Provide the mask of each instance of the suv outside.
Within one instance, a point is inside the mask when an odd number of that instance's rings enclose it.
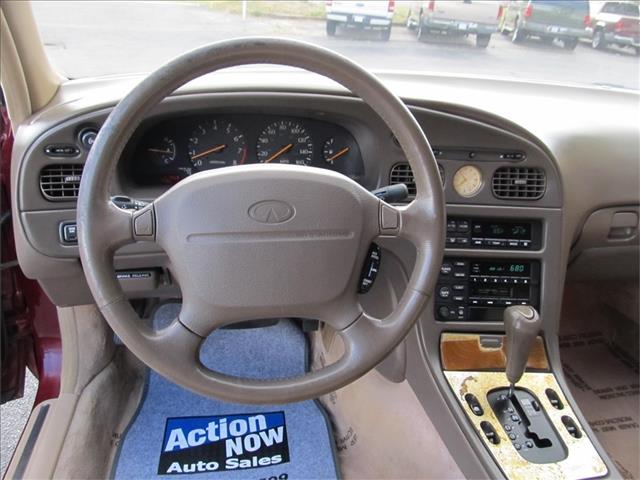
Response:
[[[407,20],[407,27],[417,31],[418,40],[426,40],[428,36],[434,34],[440,35],[461,36],[476,35],[476,45],[481,48],[487,48],[492,34],[496,33],[500,7],[500,3],[492,0],[430,0],[432,1],[412,2]]]
[[[640,5],[636,2],[612,1],[605,3],[597,14],[591,19],[591,23],[587,28],[587,32],[591,40],[593,48],[600,49],[604,49],[609,45],[614,44],[620,46],[630,46],[635,48],[636,55],[640,54]]]
[[[326,31],[329,36],[335,36],[338,25],[363,29],[380,30],[382,39],[386,41],[390,39],[392,24],[392,20],[395,8],[395,0],[383,1],[372,1],[326,1]]]
[[[523,42],[527,37],[535,36],[546,42],[552,42],[556,39],[561,40],[565,48],[569,50],[575,49],[581,37],[585,36],[585,28],[590,22],[589,2],[585,0],[511,0],[505,6],[501,20],[500,29],[503,33],[511,33],[511,38],[514,43]]]

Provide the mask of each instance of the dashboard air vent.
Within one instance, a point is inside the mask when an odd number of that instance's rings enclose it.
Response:
[[[413,198],[416,194],[416,187],[411,167],[408,163],[402,162],[404,163],[397,163],[392,167],[389,178],[389,184],[392,185],[402,183],[406,184],[409,192],[409,197]],[[443,185],[444,185],[444,171],[441,165],[438,164],[438,168]]]
[[[412,171],[410,165],[407,163],[398,163],[392,167],[389,180],[389,184],[392,185],[399,184],[403,183],[407,185],[408,191],[410,197],[415,197],[416,192],[416,188]]]
[[[53,165],[49,165],[43,168],[40,173],[40,187],[43,195],[47,200],[56,201],[60,201],[73,200],[77,199],[78,195],[83,168],[83,164],[57,164]]]
[[[492,187],[494,195],[500,199],[511,199],[534,200],[541,198],[544,194],[546,189],[546,178],[544,170],[537,168],[515,167],[501,167],[495,171],[492,181]]]

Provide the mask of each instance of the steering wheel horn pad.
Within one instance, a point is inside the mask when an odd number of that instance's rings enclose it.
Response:
[[[181,182],[155,201],[156,242],[165,250],[172,261],[172,271],[184,293],[181,320],[191,330],[205,338],[214,328],[234,322],[259,318],[300,317],[319,319],[341,331],[359,316],[355,285],[369,244],[379,234],[378,215],[380,201],[358,184],[344,176],[327,170],[292,165],[248,165],[201,172]]]
[[[78,202],[79,248],[88,284],[104,317],[126,346],[146,364],[181,386],[204,395],[242,403],[283,403],[317,397],[348,384],[375,366],[406,336],[422,311],[434,286],[444,246],[444,204],[438,169],[423,132],[404,104],[373,76],[349,60],[330,51],[298,41],[270,38],[250,38],[220,42],[191,51],[158,69],[133,89],[115,108],[99,132],[84,169]],[[231,66],[269,62],[303,68],[324,75],[344,85],[370,105],[395,134],[413,170],[418,194],[407,207],[394,207],[383,202],[351,179],[329,170],[293,165],[244,165],[202,172],[184,179],[139,212],[123,211],[110,202],[109,188],[119,156],[130,137],[151,109],[179,86],[200,75]],[[345,355],[335,363],[295,379],[255,380],[227,376],[204,367],[199,360],[201,341],[218,328],[248,319],[294,317],[318,319],[332,326],[344,338]],[[157,332],[143,325],[126,298],[114,275],[113,256],[118,247],[136,241],[155,241],[164,249],[183,295],[182,311],[170,326]],[[398,236],[409,240],[416,248],[417,260],[404,293],[388,318],[376,320],[363,311],[356,292],[361,269],[370,243],[380,236]]]

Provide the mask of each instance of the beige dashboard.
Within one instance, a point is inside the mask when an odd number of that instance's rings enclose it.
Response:
[[[465,277],[470,273],[490,281],[495,275],[478,275],[486,265],[511,271],[510,280],[535,280],[535,286],[525,288],[541,313],[543,331],[552,369],[559,370],[556,335],[561,315],[561,299],[568,264],[583,276],[594,276],[604,271],[619,277],[638,276],[638,223],[640,182],[640,96],[631,92],[470,78],[381,73],[384,82],[406,101],[430,142],[441,170],[449,220],[442,275],[455,274]],[[62,85],[51,104],[20,126],[16,134],[12,165],[13,208],[19,262],[27,276],[38,279],[51,299],[61,307],[92,302],[75,243],[64,239],[64,226],[76,222],[74,194],[90,147],[81,140],[87,129],[98,130],[115,104],[141,79],[136,76],[71,82]],[[161,103],[148,118],[150,125],[191,115],[212,118],[234,118],[238,126],[248,117],[283,116],[307,128],[318,160],[329,138],[310,127],[321,121],[351,135],[364,165],[356,180],[369,189],[410,180],[410,170],[393,137],[367,106],[330,81],[298,71],[270,70],[254,75],[244,69],[204,77],[185,86]],[[429,403],[431,417],[449,447],[461,453],[465,471],[478,472],[478,461],[493,478],[500,474],[493,462],[487,459],[481,438],[467,423],[458,423],[459,430],[450,426],[464,415],[446,383],[437,356],[442,332],[494,333],[505,328],[494,315],[473,322],[467,312],[442,317],[449,283],[439,281],[437,290],[407,342],[407,376],[423,404]],[[130,298],[179,298],[180,292],[171,275],[170,261],[158,246],[149,243],[131,245],[118,251],[114,265]],[[384,285],[390,287],[380,298],[399,296],[415,261],[413,249],[401,240],[382,240]],[[152,200],[170,186],[155,182],[135,181],[126,165],[138,160],[124,155],[111,192],[138,201]],[[523,226],[532,238],[478,239],[467,228],[484,223],[490,226]],[[43,171],[48,168],[58,169],[57,181],[70,182],[59,187],[67,193],[56,198],[42,192]],[[254,144],[269,123],[265,120],[248,143]],[[139,273],[153,272],[152,277],[138,278]]]
[[[447,203],[452,206],[487,206],[520,208],[519,216],[531,215],[532,209],[562,209],[562,243],[555,246],[566,259],[588,217],[603,207],[616,207],[603,222],[612,221],[616,213],[637,213],[639,166],[638,94],[627,92],[485,80],[393,74],[382,75],[388,85],[406,100],[435,150],[441,170]],[[13,206],[23,228],[16,234],[25,242],[18,242],[21,266],[29,276],[40,279],[52,299],[62,306],[90,301],[89,292],[83,284],[76,246],[60,240],[60,226],[75,219],[74,198],[47,198],[41,187],[43,169],[49,167],[66,178],[76,177],[88,153],[79,136],[87,129],[98,130],[113,105],[139,80],[138,76],[115,79],[75,81],[63,85],[50,105],[21,126],[16,136],[12,177],[17,198]],[[354,136],[364,162],[364,172],[359,182],[372,189],[403,178],[404,157],[391,135],[360,101],[350,98],[341,87],[317,76],[295,71],[260,72],[259,85],[248,75],[234,71],[203,77],[179,90],[152,113],[157,119],[196,113],[209,117],[221,114],[250,115],[285,115],[305,121],[328,121]],[[492,181],[498,168],[540,169],[544,177],[543,194],[532,198],[498,198]],[[161,268],[167,267],[159,249],[135,244],[118,253],[116,268],[139,268],[154,262]],[[141,200],[155,198],[164,190],[161,186],[137,185],[122,168],[112,192]],[[474,169],[477,190],[468,195],[457,184],[461,168]],[[634,234],[597,246],[616,247],[616,253],[634,253]],[[59,291],[59,279],[67,277],[76,288]],[[58,146],[74,147],[72,154],[55,153]],[[176,295],[170,288],[165,294]]]

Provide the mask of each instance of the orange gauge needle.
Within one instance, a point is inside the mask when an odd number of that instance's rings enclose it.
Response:
[[[326,159],[327,162],[331,162],[338,158],[347,153],[350,149],[349,147],[345,147],[330,157]]]
[[[194,160],[207,155],[213,153],[217,152],[226,148],[226,144],[222,144],[192,156],[190,160]]]
[[[290,143],[285,146],[275,153],[264,162],[265,163],[269,163],[288,151],[293,147],[293,143]]]
[[[152,148],[148,148],[148,151],[156,153],[166,154],[170,154],[173,153],[169,150],[164,150]]]

